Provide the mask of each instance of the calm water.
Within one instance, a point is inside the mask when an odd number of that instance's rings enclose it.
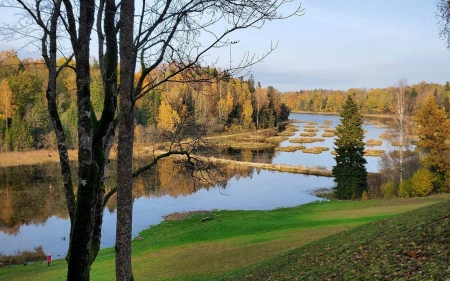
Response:
[[[197,210],[228,209],[233,210],[266,210],[281,207],[290,207],[315,201],[320,199],[309,194],[314,189],[333,186],[333,180],[330,178],[248,169],[237,171],[227,171],[229,180],[226,188],[211,186],[194,186],[189,178],[181,175],[173,175],[173,166],[170,161],[165,161],[154,171],[137,180],[134,189],[133,236],[137,236],[140,231],[162,221],[162,216],[174,212]],[[55,258],[64,257],[68,247],[69,223],[57,164],[49,164],[37,166],[13,167],[0,170],[0,253],[6,255],[16,254],[20,251],[31,250],[39,246],[43,247],[45,253],[50,253]],[[318,155],[295,152],[252,151],[253,161],[270,163],[311,166],[320,165],[331,169],[335,162],[329,150]],[[105,211],[102,235],[102,248],[114,245],[116,215],[114,203],[115,197],[111,200]],[[322,125],[324,120],[330,120],[334,122],[330,127],[335,127],[339,122],[339,117],[332,115],[300,114],[291,114],[290,119],[312,121]],[[367,139],[378,139],[385,129],[378,129],[373,125],[365,125]],[[368,157],[368,171],[377,172],[377,157]],[[326,146],[333,147],[333,138],[326,138],[325,142],[306,144],[306,146]],[[305,123],[297,123],[301,130],[292,138],[299,137]],[[285,141],[280,146],[296,145]],[[115,179],[114,174],[110,174],[111,186]],[[318,137],[323,133],[323,129],[319,130]],[[235,154],[239,155],[239,151],[230,151]],[[381,147],[386,149],[385,144]]]

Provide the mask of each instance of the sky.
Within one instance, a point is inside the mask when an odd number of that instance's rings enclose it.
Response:
[[[230,35],[229,39],[238,43],[215,53],[209,57],[224,69],[230,65],[230,51],[232,55],[232,66],[236,64],[245,53],[260,55],[268,51],[272,45],[277,44],[277,48],[267,57],[251,69],[255,82],[260,82],[263,87],[272,86],[282,92],[306,89],[322,89],[345,90],[352,88],[377,88],[395,86],[399,80],[405,78],[409,84],[415,84],[423,81],[443,84],[450,79],[450,52],[445,41],[440,38],[436,6],[435,1],[415,0],[294,0],[292,4],[283,8],[280,12],[287,13],[297,5],[301,3],[304,15],[283,20],[267,22],[261,29],[251,29]],[[21,48],[21,43],[0,41],[0,51]],[[20,58],[36,56],[36,51],[24,48],[19,51]],[[2,21],[11,20],[12,13],[2,13]]]

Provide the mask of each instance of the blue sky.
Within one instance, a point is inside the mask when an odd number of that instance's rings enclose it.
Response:
[[[425,81],[443,84],[450,79],[450,51],[446,47],[446,43],[439,38],[438,20],[435,16],[436,8],[435,1],[415,0],[302,0],[302,5],[305,14],[301,17],[294,17],[286,20],[269,22],[261,29],[253,29],[234,34],[229,39],[233,41],[239,40],[238,44],[232,46],[233,64],[237,62],[245,51],[258,55],[268,50],[272,44],[278,43],[278,47],[271,55],[252,69],[255,80],[261,82],[263,88],[271,85],[281,91],[298,91],[302,89],[337,89],[386,87],[395,85],[402,78],[407,78],[409,85]],[[218,58],[219,66],[225,68],[229,66],[229,51],[228,47],[219,53],[210,56],[213,62]],[[0,50],[17,49],[16,43],[8,42],[0,42]],[[21,57],[36,56],[36,52],[24,49],[20,53]],[[297,5],[301,1],[294,1]]]

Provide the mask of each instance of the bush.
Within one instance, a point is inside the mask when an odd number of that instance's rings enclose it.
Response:
[[[397,195],[397,187],[394,182],[390,181],[387,182],[381,186],[381,190],[383,195],[383,198],[387,199],[391,199],[396,197]]]
[[[420,169],[414,173],[411,179],[411,190],[410,195],[414,197],[422,197],[428,195],[433,189],[433,185],[436,180],[436,177],[427,169]]]
[[[409,180],[404,180],[400,183],[398,191],[398,196],[404,198],[409,198],[411,195],[411,181]]]

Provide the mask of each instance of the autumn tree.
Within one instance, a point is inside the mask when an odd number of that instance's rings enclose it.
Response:
[[[437,178],[434,187],[436,190],[442,186],[446,180],[450,180],[446,178],[446,173],[450,168],[450,162],[449,158],[450,146],[448,142],[448,138],[450,134],[450,120],[447,116],[445,109],[439,109],[436,103],[434,96],[430,94],[427,98],[423,107],[419,110],[415,116],[415,121],[417,125],[417,134],[419,137],[417,147],[422,155],[421,160],[422,166],[430,171]]]
[[[336,136],[335,145],[336,157],[335,155],[336,165],[332,167],[332,172],[336,185],[334,188],[334,192],[337,198],[342,199],[349,199],[360,198],[363,192],[367,190],[367,172],[365,166],[367,162],[364,157],[364,131],[362,127],[363,123],[363,119],[357,105],[350,94],[345,101],[340,116],[340,123],[336,128]]]

